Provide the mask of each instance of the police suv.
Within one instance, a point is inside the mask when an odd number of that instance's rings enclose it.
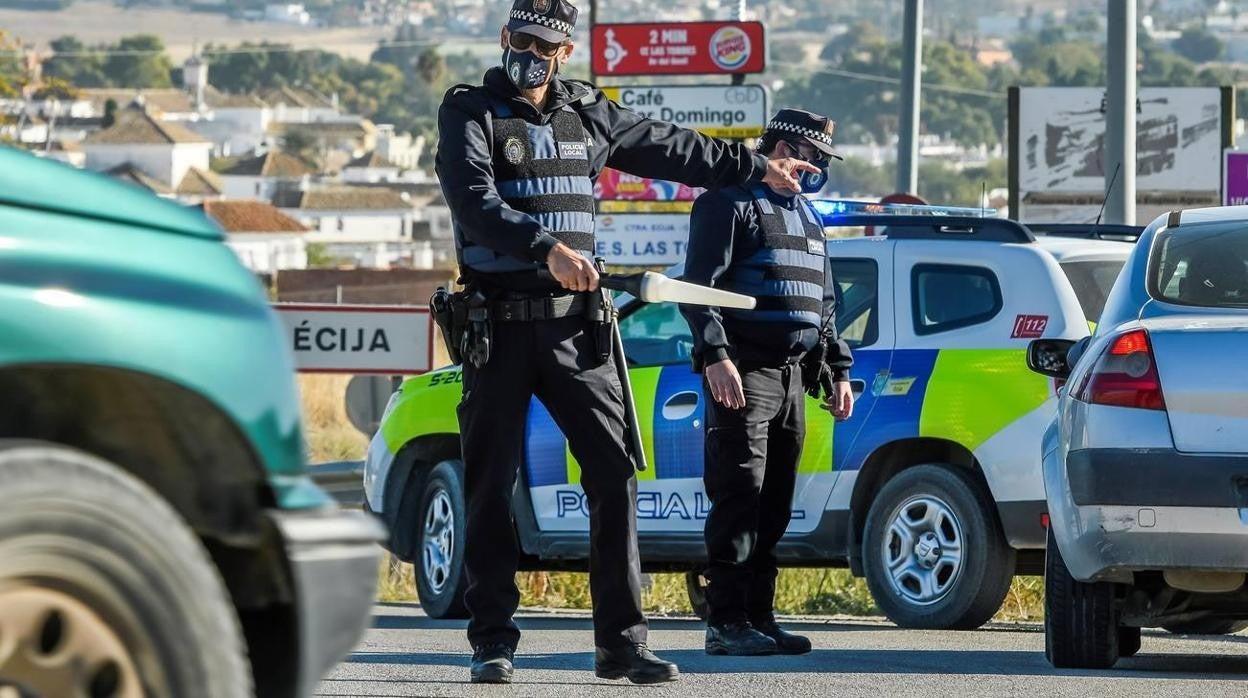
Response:
[[[854,350],[853,390],[858,400],[852,419],[836,424],[829,413],[810,405],[790,528],[776,550],[782,566],[846,566],[866,579],[877,604],[890,619],[906,628],[976,628],[996,613],[1015,574],[1039,574],[1043,566],[1045,497],[1036,445],[1055,413],[1055,384],[1025,368],[1027,342],[1038,337],[1076,339],[1086,336],[1132,246],[1121,242],[1079,238],[1079,229],[1038,236],[1015,221],[974,217],[943,209],[815,201],[831,235],[873,224],[883,235],[828,239],[836,283],[838,331]],[[643,569],[686,572],[695,609],[704,602],[698,571],[705,561],[703,526],[710,505],[702,484],[706,396],[689,363],[693,339],[675,304],[648,304],[622,297],[621,328],[649,470],[639,473],[637,512]],[[426,613],[439,618],[464,617],[464,502],[456,408],[461,391],[459,368],[451,367],[406,381],[391,400],[367,455],[364,482],[367,506],[391,524],[390,551],[415,565],[417,588]],[[523,418],[527,423],[525,451],[513,507],[523,569],[586,569],[589,551],[587,506],[578,465],[546,408],[536,398]]]

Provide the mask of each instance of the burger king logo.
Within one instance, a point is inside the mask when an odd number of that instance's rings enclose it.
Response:
[[[712,36],[710,42],[710,56],[714,63],[720,68],[727,71],[738,69],[747,63],[751,56],[752,46],[750,38],[745,31],[735,26],[725,26],[716,31]]]

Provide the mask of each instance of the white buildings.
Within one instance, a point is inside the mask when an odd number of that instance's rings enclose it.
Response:
[[[228,166],[220,172],[226,198],[256,199],[271,201],[279,188],[294,189],[305,188],[317,171],[312,165],[297,157],[274,149],[261,154],[243,158]]]
[[[416,170],[426,145],[425,139],[422,135],[415,138],[409,133],[397,134],[393,125],[389,124],[376,124],[375,151],[381,158],[405,170]]]
[[[397,165],[387,160],[379,154],[377,150],[373,150],[349,162],[342,168],[341,175],[344,182],[349,183],[372,183],[395,182],[400,178],[401,168]]]
[[[200,206],[204,213],[216,221],[227,234],[227,244],[238,256],[245,266],[257,273],[269,273],[281,270],[307,268],[307,256],[306,227],[283,213],[267,202],[241,200],[206,201]]]
[[[264,18],[269,21],[306,26],[311,23],[311,15],[305,9],[304,4],[288,3],[266,4],[264,11]]]
[[[192,169],[207,171],[212,143],[198,134],[175,122],[167,122],[155,117],[143,109],[132,108],[117,111],[115,123],[110,127],[89,135],[82,143],[86,168],[103,172],[124,165],[130,165],[171,189],[176,189]]]
[[[380,187],[340,186],[320,189],[278,191],[273,202],[284,213],[300,221],[311,229],[307,237],[308,242],[323,244],[331,256],[353,261],[359,266],[381,268],[398,265],[429,269],[433,263],[433,251],[429,240],[413,241],[412,236],[415,214],[407,195]]]

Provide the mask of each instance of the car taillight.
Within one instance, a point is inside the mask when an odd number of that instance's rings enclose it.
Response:
[[[1077,400],[1094,404],[1156,410],[1164,410],[1165,406],[1160,381],[1147,332],[1141,329],[1128,332],[1115,339],[1108,349],[1098,360],[1074,396]]]

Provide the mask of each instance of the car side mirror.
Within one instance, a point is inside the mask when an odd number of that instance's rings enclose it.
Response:
[[[1027,364],[1029,369],[1037,373],[1057,379],[1068,379],[1074,365],[1068,362],[1068,355],[1070,351],[1077,343],[1073,341],[1064,339],[1035,339],[1028,345]]]

